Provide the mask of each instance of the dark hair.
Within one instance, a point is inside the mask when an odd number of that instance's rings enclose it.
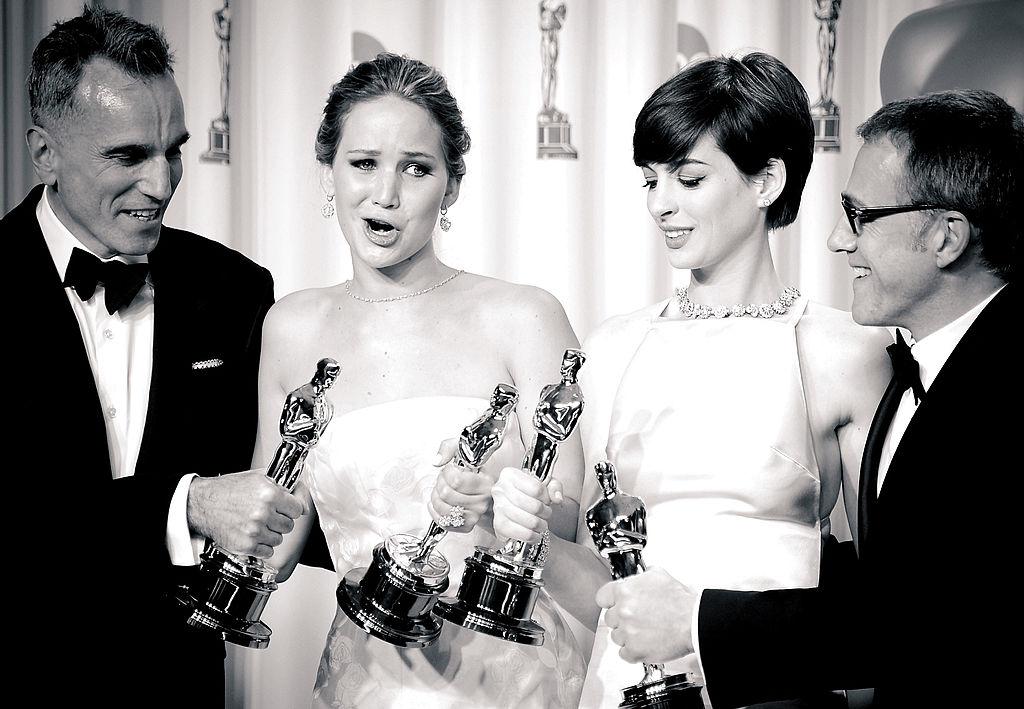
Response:
[[[470,137],[463,122],[462,113],[448,89],[445,78],[439,71],[417,60],[388,53],[380,53],[372,60],[362,62],[348,71],[332,88],[323,112],[324,116],[317,132],[315,149],[318,162],[328,166],[333,165],[345,117],[356,104],[390,95],[401,97],[424,109],[439,126],[443,151],[448,175],[460,180],[466,172],[464,154],[470,149]]]
[[[1021,255],[1021,236],[1024,225],[1021,208],[1023,202],[1021,170],[1024,165],[1024,122],[1022,115],[996,94],[983,90],[954,90],[894,101],[883,106],[857,129],[865,142],[888,138],[904,157],[904,187],[913,203],[931,203],[962,212],[979,231],[981,263],[1009,282],[1016,274]]]
[[[755,52],[741,58],[715,57],[693,63],[660,86],[647,101],[636,119],[633,143],[633,160],[639,166],[661,163],[677,169],[703,136],[710,135],[741,172],[751,177],[764,169],[772,157],[785,162],[787,179],[782,194],[767,210],[767,224],[770,229],[786,226],[796,219],[803,187],[811,166],[814,134],[806,93],[799,81],[783,63],[768,54]]]
[[[172,67],[173,57],[163,32],[158,27],[141,23],[118,12],[98,7],[84,6],[82,15],[63,22],[58,22],[34,49],[27,81],[32,119],[36,125],[64,120],[74,109],[74,96],[86,64],[98,57],[107,58],[131,77],[144,78],[173,73]]]

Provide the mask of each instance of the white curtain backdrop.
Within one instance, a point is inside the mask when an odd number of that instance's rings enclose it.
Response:
[[[462,108],[474,142],[459,200],[448,214],[455,226],[438,240],[441,257],[454,266],[547,289],[561,300],[581,341],[602,319],[667,297],[674,284],[685,284],[687,274],[672,272],[646,209],[640,174],[631,161],[632,122],[647,96],[676,70],[680,22],[690,37],[702,37],[713,55],[757,47],[782,59],[802,81],[813,102],[818,96],[817,25],[810,0],[568,0],[557,65],[556,106],[570,117],[578,161],[536,159],[536,115],[541,107],[541,63],[538,0],[234,0],[231,4],[231,166],[201,162],[208,125],[220,112],[218,45],[212,17],[221,0],[108,0],[102,4],[164,26],[177,55],[176,73],[194,142],[186,150],[185,176],[165,220],[230,245],[272,269],[279,297],[298,289],[337,283],[351,274],[348,250],[335,221],[321,218],[322,192],[312,144],[328,89],[355,60],[353,33],[369,35],[390,51],[413,56],[441,68]],[[838,30],[834,98],[842,110],[842,152],[816,155],[797,223],[772,237],[783,279],[818,301],[846,309],[850,301],[850,279],[845,259],[828,253],[824,241],[841,213],[838,197],[857,151],[854,128],[880,106],[879,65],[886,39],[902,18],[943,0],[843,0]],[[275,631],[267,651],[229,649],[229,707],[275,708],[307,706],[325,634],[335,609],[333,574],[302,568],[272,597],[264,618]],[[8,42],[12,25],[21,27],[29,50],[56,19],[78,14],[82,0],[2,1],[5,41],[3,74],[5,108],[18,90],[10,77],[25,66],[24,51]],[[24,171],[24,149],[18,145],[28,113],[4,110],[4,170]],[[5,190],[5,211],[18,203],[29,185]]]

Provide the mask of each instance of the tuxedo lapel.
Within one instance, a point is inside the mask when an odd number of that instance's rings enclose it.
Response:
[[[1000,328],[1011,322],[1018,298],[1016,287],[1009,285],[991,301],[964,335],[936,376],[925,397],[915,412],[892,458],[886,478],[878,497],[879,502],[884,501],[895,487],[906,489],[925,484],[943,484],[948,481],[920,479],[930,473],[931,469],[945,467],[931,462],[934,456],[941,456],[943,430],[948,430],[944,423],[959,415],[971,415],[967,401],[979,399],[979,388],[994,391],[998,384],[985,381],[995,373],[986,364]]]
[[[61,445],[69,444],[77,463],[76,468],[97,475],[97,480],[111,480],[109,451],[106,444],[106,429],[94,377],[82,337],[81,330],[35,216],[35,209],[42,194],[42,185],[32,190],[26,199],[5,218],[6,235],[16,246],[14,251],[22,257],[21,268],[27,302],[34,304],[34,318],[38,326],[31,343],[32,365],[38,369],[39,389],[35,394],[53,402],[53,408],[71,423],[70,438]]]

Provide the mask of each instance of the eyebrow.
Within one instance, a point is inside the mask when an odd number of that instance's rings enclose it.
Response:
[[[438,160],[439,158],[435,155],[431,153],[418,151],[402,151],[401,155],[408,158],[427,158],[433,160]],[[349,155],[356,155],[377,156],[381,155],[381,151],[370,149],[351,149],[345,153]]]
[[[115,155],[133,151],[142,151],[148,154],[153,151],[154,146],[150,144],[127,143],[123,144],[118,144],[105,148],[100,153],[105,156]],[[179,148],[191,139],[191,133],[185,132],[169,145],[170,149]]]

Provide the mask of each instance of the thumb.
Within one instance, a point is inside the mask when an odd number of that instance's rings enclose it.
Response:
[[[458,438],[450,438],[441,442],[433,463],[434,467],[442,467],[453,459],[458,449]]]
[[[564,501],[563,486],[560,480],[552,478],[548,484],[548,492],[552,505],[560,505]]]

